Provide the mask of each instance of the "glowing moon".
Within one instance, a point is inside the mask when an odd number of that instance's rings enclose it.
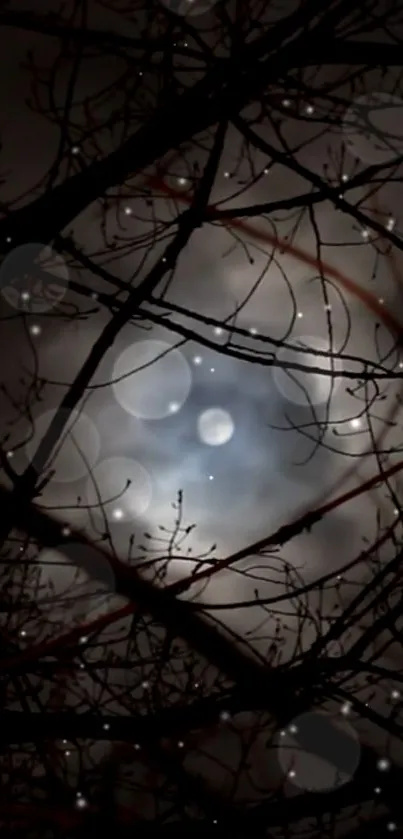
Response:
[[[201,440],[208,445],[215,446],[226,444],[231,438],[234,432],[234,424],[231,415],[226,411],[220,408],[213,408],[205,411],[198,417],[198,432]]]
[[[318,352],[329,352],[329,346],[326,341],[312,336],[306,336],[292,339],[292,345],[282,348],[277,355],[278,360],[283,363],[301,364],[307,368],[307,372],[285,367],[273,367],[273,379],[280,393],[289,401],[295,404],[307,406],[311,404],[315,406],[325,403],[331,394],[332,398],[341,383],[341,377],[333,378],[328,375],[310,372],[309,368],[313,367],[340,373],[343,369],[341,361],[337,358],[332,359],[328,357],[314,354]],[[312,353],[301,352],[301,349],[310,349]]]
[[[133,344],[121,353],[115,364],[113,371],[113,388],[115,397],[123,409],[140,419],[150,420],[163,418],[180,409],[188,397],[191,385],[191,370],[184,356],[164,341],[148,340]]]

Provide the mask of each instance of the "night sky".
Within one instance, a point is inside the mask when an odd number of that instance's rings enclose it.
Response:
[[[311,209],[282,209],[246,220],[259,235],[215,223],[198,228],[179,259],[174,276],[161,282],[153,300],[142,303],[141,316],[125,326],[106,354],[68,426],[69,431],[50,466],[53,474],[37,502],[67,526],[98,538],[109,528],[115,553],[135,565],[154,555],[168,582],[182,580],[204,556],[216,563],[333,496],[351,489],[378,472],[373,439],[388,429],[381,446],[385,469],[398,461],[402,445],[399,379],[357,386],[363,366],[397,372],[401,363],[395,329],[381,309],[402,320],[401,256],[395,247],[393,266],[381,237],[327,200]],[[2,446],[19,472],[32,457],[61,400],[110,317],[101,299],[113,286],[67,257],[32,241],[11,251],[0,267]],[[344,118],[331,128],[323,128],[321,101],[281,99],[281,137],[305,171],[313,172],[398,236],[401,228],[401,183],[383,182],[376,194],[379,216],[363,186],[349,190],[349,181],[369,165],[385,163],[403,152],[403,103],[391,72],[387,85],[374,71],[361,90],[340,89],[345,102]],[[52,66],[59,42],[44,35],[5,27],[1,33],[0,70],[1,201],[22,206],[43,192],[49,172],[59,153],[59,181],[113,151],[124,132],[100,130],[98,145],[85,138],[84,112],[78,106],[61,150],[58,128],[34,107],[35,94],[46,112],[53,104],[46,84],[30,89],[30,70],[23,64],[30,49],[39,65]],[[284,561],[305,583],[340,569],[351,560],[397,515],[390,487],[379,486],[336,509],[266,562],[252,554],[203,585],[194,585],[190,595],[207,606],[221,606],[217,616],[261,652],[267,649],[267,637],[259,631],[267,612],[261,607],[233,609],[235,603],[284,593]],[[135,288],[162,255],[169,239],[162,230],[186,207],[198,173],[203,170],[211,142],[206,131],[199,142],[164,160],[152,203],[147,196],[147,176],[142,172],[109,193],[106,203],[89,206],[65,231],[94,263]],[[250,162],[234,126],[230,126],[209,203],[226,209],[288,199],[312,189],[306,178],[258,151]],[[118,78],[126,62],[113,56],[97,57],[82,63],[75,84],[75,100],[91,96]],[[135,128],[135,97],[144,109],[155,91],[145,65],[136,80],[116,88],[114,96],[91,100],[91,118],[100,122],[129,95]],[[60,555],[45,550],[40,557],[43,578],[61,592],[71,577]],[[136,25],[92,3],[88,19],[102,30],[113,24],[123,34],[135,33]],[[100,603],[54,612],[55,620],[105,612],[111,601]],[[56,75],[53,92],[63,102],[72,62],[64,58]],[[32,263],[40,252],[42,269],[52,274],[52,287],[43,300],[41,280],[32,280]],[[298,619],[293,604],[286,604],[285,650],[292,650]],[[375,104],[380,110],[374,130],[363,129],[360,120]],[[182,529],[169,546],[169,535],[176,524],[178,493],[182,493]],[[339,769],[351,778],[359,757],[359,746]],[[268,122],[262,129],[266,141],[278,146],[280,136]],[[334,272],[324,280],[312,262],[319,256]],[[365,567],[345,593],[347,600],[369,574]],[[313,641],[316,629],[312,620],[303,639],[304,647]],[[307,364],[307,372],[286,369],[287,362]],[[91,290],[85,299],[72,287],[79,282]],[[313,787],[323,768],[308,767]],[[273,232],[287,245],[272,248]],[[324,596],[330,610],[336,596],[332,592]],[[325,375],[309,372],[309,365],[323,369]],[[399,476],[392,485],[399,496]],[[390,559],[390,545],[380,555]],[[113,592],[113,575],[105,582]],[[125,294],[116,290],[118,305]]]

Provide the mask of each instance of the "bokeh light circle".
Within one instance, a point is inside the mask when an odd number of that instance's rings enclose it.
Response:
[[[226,410],[219,408],[211,408],[201,413],[198,419],[198,431],[201,441],[211,446],[219,446],[227,443],[231,438],[234,432],[234,423],[230,414]]]
[[[161,419],[171,414],[173,404],[177,412],[182,407],[189,394],[192,378],[190,368],[182,353],[165,342],[156,340],[146,340],[132,345],[124,350],[118,358],[113,369],[113,388],[115,397],[123,409],[140,419],[152,420]]]
[[[100,436],[95,425],[88,416],[75,410],[71,412],[59,411],[67,421],[59,441],[45,468],[55,472],[52,481],[59,483],[67,483],[79,480],[88,475],[88,470],[92,469],[98,459],[101,445]],[[28,458],[39,471],[39,465],[36,461],[35,457],[38,446],[56,414],[56,410],[51,410],[44,413],[34,420],[33,436],[26,444],[25,448]]]
[[[181,16],[192,17],[203,15],[212,9],[218,0],[161,0],[162,4],[170,11]]]
[[[348,149],[352,155],[367,164],[384,164],[403,154],[403,99],[380,91],[357,97],[352,105],[346,112],[343,121],[343,132]]]
[[[0,292],[9,305],[16,309],[27,313],[38,314],[49,311],[62,301],[67,291],[69,278],[69,272],[64,260],[61,255],[55,252],[48,246],[38,243],[28,243],[12,250],[5,257],[0,268]]]
[[[343,718],[317,711],[310,711],[295,718],[289,726],[281,732],[278,741],[278,757],[280,765],[288,780],[295,786],[308,791],[324,791],[333,790],[350,781],[358,767],[360,759],[360,746],[358,736],[352,726]]]
[[[38,564],[42,586],[40,599],[51,620],[68,624],[70,619],[79,621],[92,619],[102,614],[110,608],[111,598],[115,596],[116,582],[112,567],[105,556],[93,546],[72,542],[49,549],[42,550],[38,557]]]
[[[332,378],[331,376],[312,372],[308,369],[304,371],[282,367],[273,367],[273,379],[279,391],[288,401],[298,405],[309,406],[310,404],[316,406],[326,403],[330,395],[334,396],[341,382],[341,377]],[[307,368],[319,368],[330,372],[341,373],[344,368],[340,359],[326,357],[299,351],[304,348],[317,352],[329,352],[329,344],[322,339],[311,336],[303,336],[298,338],[293,338],[288,347],[281,348],[277,355],[277,359],[283,364],[300,364]]]
[[[150,476],[140,463],[132,459],[121,457],[113,457],[102,461],[93,469],[92,476],[88,479],[86,489],[86,502],[93,508],[90,513],[99,516],[106,516],[108,523],[127,523],[144,514],[150,505],[152,494],[152,484]]]

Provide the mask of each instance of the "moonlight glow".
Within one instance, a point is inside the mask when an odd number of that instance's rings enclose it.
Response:
[[[199,416],[198,423],[198,431],[201,441],[212,446],[219,446],[227,443],[232,437],[234,430],[234,424],[230,414],[226,411],[220,408],[213,408],[205,411]]]

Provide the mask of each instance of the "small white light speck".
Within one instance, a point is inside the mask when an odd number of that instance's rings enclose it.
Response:
[[[258,330],[254,327],[252,327],[249,329],[249,333],[252,335],[256,335],[258,334]]]
[[[393,690],[391,694],[391,698],[397,700],[395,699],[399,699],[401,695],[399,691],[397,690]]]
[[[380,794],[381,793],[381,789],[380,787],[376,787],[375,786],[374,791],[376,794]]]
[[[387,825],[387,827],[388,831],[392,831],[396,830],[396,823],[392,822],[389,822]]]
[[[283,99],[282,101],[282,105],[285,107],[289,107],[290,105],[291,104],[289,99]]]
[[[388,231],[391,232],[394,228],[396,223],[394,218],[392,217],[390,217],[387,222],[387,224],[386,226]]]
[[[85,809],[88,805],[88,803],[84,797],[83,798],[81,793],[76,802],[76,807],[79,809]]]
[[[361,419],[357,417],[355,418],[353,418],[350,423],[351,427],[357,429],[361,427]]]
[[[183,177],[179,177],[181,178],[178,178],[178,184],[181,186],[185,186],[187,183],[187,179]]]
[[[303,314],[302,312],[299,312],[298,311],[297,316],[299,319],[303,318]]]
[[[184,742],[182,741],[178,741],[178,748],[183,748],[184,746]]]
[[[226,171],[224,173],[224,178],[228,179],[229,177],[230,179],[230,172]]]
[[[19,634],[20,634],[21,637],[25,637],[27,634],[25,630],[21,630]]]
[[[33,336],[37,336],[41,334],[41,330],[42,332],[40,325],[37,324],[33,324],[30,328],[30,332]]]
[[[169,412],[171,413],[175,413],[179,411],[180,405],[176,402],[171,402],[169,405]]]
[[[69,527],[67,526],[66,526],[62,528],[62,535],[65,537],[67,537],[71,535],[71,531]]]
[[[197,366],[201,365],[202,363],[202,358],[200,355],[196,355],[193,359],[193,363]]]
[[[291,733],[297,733],[298,729],[296,725],[295,724],[291,724],[289,727],[290,734]]]
[[[21,300],[25,302],[30,300],[31,296],[29,292],[27,291],[23,291],[21,294]]]
[[[131,207],[127,206],[124,209],[124,211],[125,215],[129,215],[128,216],[132,214],[132,210]]]
[[[370,230],[364,229],[361,231],[361,235],[364,240],[367,240],[369,237],[370,234],[369,231]]]
[[[349,702],[345,702],[347,703],[344,703],[341,709],[341,713],[344,715],[346,715],[350,714],[351,709],[351,705]]]
[[[70,756],[71,752],[69,750],[65,750],[65,752],[64,753],[66,757]]]
[[[270,169],[266,168],[263,170],[264,174],[264,175],[268,175],[269,174],[269,170]]]
[[[81,641],[79,642],[83,644],[87,643],[88,640],[88,636],[81,636],[79,640]]]
[[[344,173],[342,176],[342,180],[343,182],[347,182],[349,178],[349,176],[348,175]]]
[[[122,520],[122,519],[124,516],[123,510],[120,508],[115,508],[112,513],[112,515],[113,519],[117,521]]]
[[[312,105],[308,105],[306,108],[306,113],[310,115],[313,114],[314,110],[313,106]]]
[[[209,480],[212,481],[214,480],[214,476],[213,475],[209,475]]]
[[[77,155],[79,152],[79,148],[78,146],[74,146],[71,148],[71,152],[73,155]]]
[[[215,368],[213,367],[211,367],[210,370],[210,372],[214,373],[215,372]]]
[[[377,761],[377,767],[379,771],[387,771],[390,767],[390,763],[389,759],[385,758],[382,758]]]
[[[214,330],[214,334],[218,336],[219,336],[223,333],[223,329],[220,327],[215,327]]]
[[[227,711],[222,711],[220,714],[220,719],[222,722],[226,722],[230,720],[231,718],[231,716],[229,712]]]
[[[288,773],[288,777],[291,778],[295,778],[296,774],[295,770],[290,770]]]
[[[105,730],[109,730],[110,729],[110,725],[109,723],[105,723],[103,726],[104,731]]]

